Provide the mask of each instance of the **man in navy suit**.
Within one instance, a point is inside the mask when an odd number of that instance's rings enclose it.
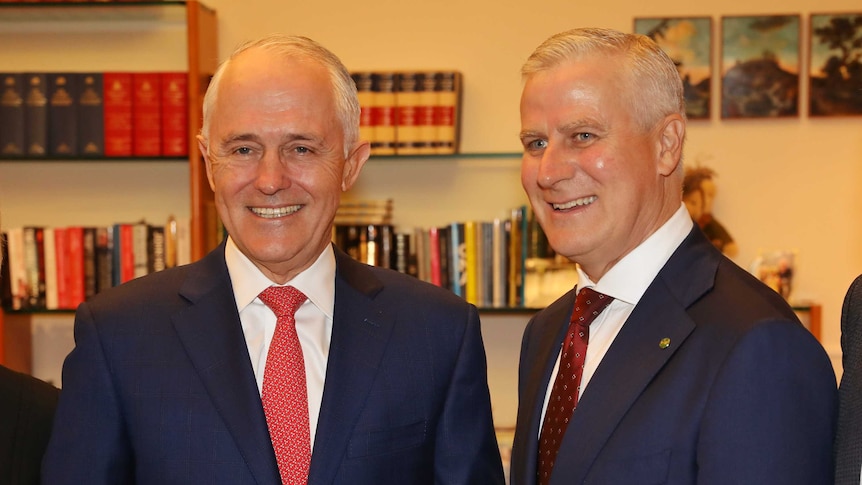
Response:
[[[521,100],[522,182],[537,217],[554,250],[580,265],[578,286],[535,316],[525,330],[520,358],[519,405],[512,455],[512,485],[593,483],[600,484],[829,484],[832,479],[832,443],[836,419],[836,381],[830,362],[818,341],[803,327],[783,299],[719,253],[693,224],[680,198],[684,171],[681,161],[686,128],[682,85],[674,63],[650,38],[603,29],[578,29],[553,36],[538,47],[522,67],[525,83]],[[587,328],[588,343],[579,388],[572,386],[554,392],[561,352],[577,293],[589,287],[611,301]],[[577,403],[573,411],[550,427],[560,438],[542,429],[544,419],[566,399]],[[547,476],[539,476],[539,461],[551,464]]]
[[[43,470],[46,484],[283,484],[274,448],[287,444],[271,438],[261,396],[268,354],[277,319],[257,295],[271,286],[291,285],[307,297],[296,313],[296,327],[305,369],[311,454],[307,477],[290,483],[327,484],[502,484],[503,473],[493,427],[484,353],[476,309],[450,293],[399,273],[360,264],[330,244],[331,229],[341,192],[351,188],[369,154],[369,144],[358,139],[359,103],[350,75],[335,55],[309,39],[275,34],[240,47],[216,72],[204,101],[204,122],[199,139],[218,212],[229,235],[225,243],[196,263],[150,275],[105,292],[79,308],[75,323],[76,347],[64,363],[63,390]]]
[[[862,275],[858,275],[854,280],[846,293],[842,309],[841,322],[841,341],[843,372],[839,389],[839,403],[838,426],[835,443],[836,472],[835,485],[862,485]]]

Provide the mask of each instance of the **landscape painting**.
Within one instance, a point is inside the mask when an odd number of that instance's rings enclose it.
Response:
[[[799,43],[800,15],[775,15],[771,16],[728,16],[722,18],[722,119],[799,116]]]
[[[667,17],[663,18],[634,18],[634,32],[651,37],[673,60],[677,66],[683,82],[686,105],[686,113],[689,119],[706,119],[710,118],[712,66],[712,19],[708,17]]]
[[[811,36],[809,72],[810,87],[809,92],[809,116],[827,116],[858,115],[862,114],[862,12],[852,14],[812,14],[810,19]]]

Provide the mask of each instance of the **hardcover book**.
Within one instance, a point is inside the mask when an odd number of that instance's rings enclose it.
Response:
[[[102,157],[105,153],[105,143],[104,112],[103,97],[104,93],[103,78],[102,73],[80,73],[78,80],[78,153],[82,156]]]
[[[105,156],[127,157],[132,155],[132,74],[125,72],[108,72],[103,74],[103,84],[104,94],[103,98],[104,150]]]
[[[149,156],[159,156],[161,152],[161,79],[160,73],[146,72],[134,72],[132,76],[133,99],[132,106],[132,124],[133,132],[132,139],[134,156],[144,157]]]
[[[395,102],[396,108],[395,127],[396,153],[400,155],[408,155],[420,153],[419,147],[420,139],[418,115],[420,96],[420,91],[422,87],[422,74],[413,72],[406,72],[397,74]]]
[[[461,76],[460,72],[454,71],[440,72],[437,76],[438,103],[435,107],[434,116],[437,136],[436,153],[447,154],[457,153],[459,148]]]
[[[161,152],[162,156],[181,157],[188,155],[189,132],[188,111],[188,74],[184,72],[162,72],[161,77],[161,139],[162,145]]]
[[[373,99],[372,118],[372,124],[374,128],[374,135],[371,150],[372,155],[394,155],[396,151],[395,104],[395,74],[391,72],[373,73],[372,80]]]
[[[48,116],[48,154],[52,156],[73,157],[78,155],[78,130],[77,126],[78,120],[77,104],[78,94],[78,76],[70,73],[47,73],[49,101]]]
[[[357,94],[360,106],[360,139],[373,144],[374,140],[374,130],[372,118],[374,92],[372,92],[372,74],[369,72],[357,72],[351,74],[357,89]]]
[[[48,112],[47,79],[45,73],[30,73],[25,75],[26,82],[25,93],[25,134],[27,155],[34,157],[44,157],[47,153],[47,120]]]
[[[2,82],[2,93],[0,93],[0,156],[6,157],[23,156],[25,152],[25,110],[24,103],[25,91],[23,74],[17,73],[1,73],[0,78]]]

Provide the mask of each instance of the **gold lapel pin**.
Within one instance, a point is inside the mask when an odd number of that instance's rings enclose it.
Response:
[[[658,345],[661,349],[665,349],[669,347],[671,342],[670,338],[664,337],[666,338],[661,339]]]

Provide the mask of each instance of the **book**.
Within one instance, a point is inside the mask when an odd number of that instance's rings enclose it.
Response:
[[[356,86],[358,99],[360,106],[360,123],[359,132],[360,140],[368,141],[370,143],[374,143],[374,130],[372,116],[374,94],[372,90],[372,76],[371,72],[354,72],[351,76]]]
[[[107,227],[103,226],[96,227],[96,246],[95,250],[96,256],[96,292],[99,293],[113,286],[113,260],[112,256],[113,250],[113,231]]]
[[[188,155],[189,133],[188,110],[188,74],[184,72],[161,72],[161,79],[161,155],[166,156],[174,156],[179,157]]]
[[[465,235],[465,224],[462,222],[454,222],[449,225],[450,243],[451,250],[450,257],[451,290],[458,296],[464,297],[467,283],[467,265]]]
[[[11,292],[11,303],[10,308],[13,310],[20,310],[24,308],[28,301],[30,292],[26,265],[25,260],[24,235],[23,227],[12,227],[7,230],[6,238],[8,249],[8,257],[9,273]]]
[[[395,127],[396,155],[408,155],[420,153],[419,146],[420,140],[418,115],[420,96],[419,91],[422,87],[422,74],[414,72],[405,72],[396,74],[395,95]]]
[[[58,279],[56,252],[56,239],[55,237],[56,231],[52,228],[45,227],[44,230],[44,247],[43,251],[45,272],[45,308],[49,310],[55,310],[59,308]]]
[[[53,230],[55,242],[55,260],[56,276],[57,298],[57,309],[67,309],[72,308],[69,287],[69,267],[70,263],[68,250],[69,246],[67,228],[57,227]]]
[[[456,71],[438,72],[435,85],[438,93],[437,102],[434,111],[434,124],[436,128],[436,153],[445,154],[458,153],[460,138],[460,121],[461,73]]]
[[[441,273],[441,256],[440,245],[439,228],[435,227],[431,227],[428,231],[429,237],[429,245],[430,277],[430,282],[437,286],[442,286]]]
[[[78,118],[77,122],[78,134],[78,154],[82,156],[102,157],[105,153],[104,110],[103,100],[104,90],[102,73],[80,73],[78,81]]]
[[[97,279],[96,256],[96,227],[83,227],[82,241],[83,255],[84,295],[84,299],[89,299],[97,293]]]
[[[23,229],[24,261],[26,273],[27,300],[24,305],[24,309],[43,309],[45,305],[44,241],[44,237],[43,228],[34,226],[25,226]]]
[[[394,249],[395,247],[394,269],[401,273],[408,274],[412,274],[410,264],[410,234],[402,232],[397,232],[394,236]]]
[[[379,72],[372,75],[373,106],[372,111],[372,125],[374,129],[374,136],[371,145],[371,155],[394,155],[396,151],[395,104],[395,74],[391,72]]]
[[[81,226],[69,226],[66,230],[68,263],[67,268],[68,281],[67,285],[68,293],[68,297],[66,303],[68,309],[74,309],[85,300],[86,296],[85,283],[85,275],[84,228]]]
[[[436,152],[434,144],[439,136],[437,132],[438,128],[435,123],[434,114],[435,107],[438,102],[439,94],[436,89],[437,84],[436,73],[432,72],[425,72],[420,74],[421,80],[418,89],[418,104],[416,116],[418,130],[416,140],[414,144],[417,153],[422,154],[432,154]]]
[[[140,157],[161,155],[162,144],[161,135],[162,131],[161,108],[161,75],[157,72],[134,72],[132,76],[132,151],[134,156]]]
[[[148,225],[147,246],[147,273],[152,273],[166,269],[165,240],[165,226]]]
[[[149,225],[142,221],[137,223],[131,224],[131,228],[132,244],[131,248],[133,263],[133,278],[137,278],[148,274],[148,270],[149,264],[148,260],[149,250]]]
[[[45,73],[29,73],[24,76],[26,81],[25,90],[25,129],[26,151],[27,155],[33,157],[44,157],[47,153],[48,142],[47,137],[48,122],[47,118],[48,114],[47,79]]]
[[[125,157],[132,156],[132,74],[127,72],[107,72],[102,74],[103,80],[103,102],[104,152],[105,156]]]
[[[0,78],[2,84],[0,96],[0,156],[5,157],[23,156],[26,152],[25,146],[25,110],[24,103],[25,91],[23,74],[17,73],[1,73]]]
[[[78,76],[71,73],[49,73],[46,75],[48,84],[48,154],[57,157],[73,157],[78,155],[78,89]]]

